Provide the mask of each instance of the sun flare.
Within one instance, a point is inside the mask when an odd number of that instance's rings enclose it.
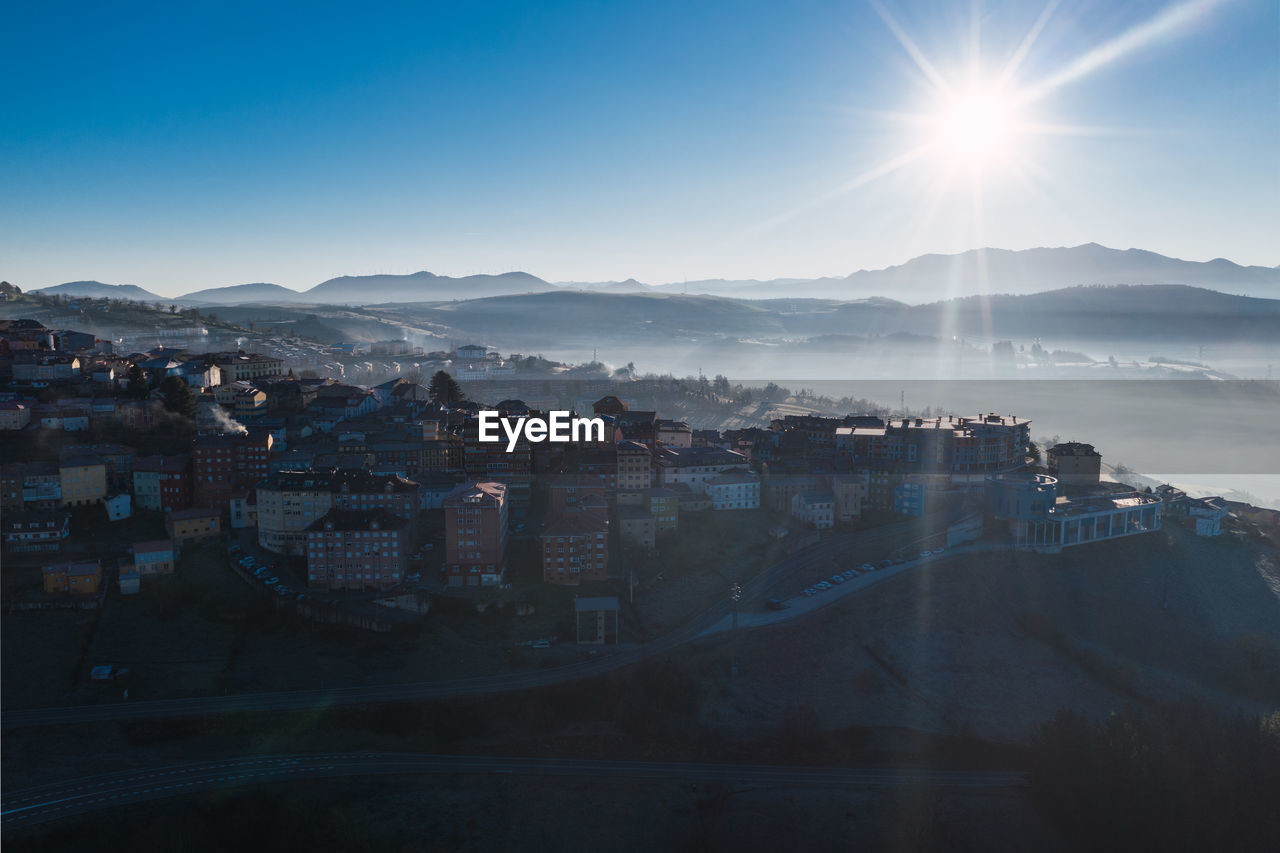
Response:
[[[967,95],[957,98],[945,107],[940,122],[940,142],[946,150],[953,154],[980,160],[1007,153],[1011,140],[1010,109],[1008,104],[998,96],[989,93]]]

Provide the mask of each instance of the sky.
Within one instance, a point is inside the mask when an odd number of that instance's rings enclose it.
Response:
[[[1280,6],[1273,2],[900,2],[644,2],[80,3],[51,0],[9,8],[0,77],[0,277],[27,289],[80,279],[136,284],[169,297],[207,287],[265,280],[302,290],[332,276],[427,271],[450,275],[524,270],[552,281],[815,277],[901,263],[921,253],[1099,243],[1197,260],[1226,257],[1243,264],[1280,265]]]

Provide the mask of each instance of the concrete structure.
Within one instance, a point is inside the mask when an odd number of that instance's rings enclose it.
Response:
[[[459,486],[444,500],[446,545],[444,573],[449,586],[498,585],[505,570],[509,515],[506,483],[476,481]]]
[[[1060,483],[1071,485],[1098,485],[1100,478],[1102,456],[1091,445],[1074,442],[1056,444],[1047,451],[1047,468],[1050,475],[1056,477]]]
[[[333,590],[385,590],[400,584],[404,577],[408,546],[408,521],[380,508],[367,511],[334,509],[308,527],[306,533],[308,585]]]
[[[141,576],[167,575],[174,573],[176,566],[176,550],[172,539],[162,539],[135,542],[132,547],[135,571]]]
[[[1158,530],[1161,526],[1160,497],[1137,492],[1103,493],[1070,499],[1057,496],[1057,479],[1046,475],[1017,473],[989,474],[985,484],[986,519],[1007,531],[1015,547],[1053,553],[1067,547]]]
[[[100,561],[95,560],[51,565],[43,567],[43,591],[48,594],[89,595],[98,593],[101,587],[102,573]]]

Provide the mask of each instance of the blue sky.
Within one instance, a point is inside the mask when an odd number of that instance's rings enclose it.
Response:
[[[279,4],[27,4],[9,9],[0,61],[0,276],[28,288],[83,278],[139,285],[166,295],[250,280],[302,288],[336,275],[427,270],[450,275],[523,269],[551,280],[680,279],[835,275],[983,245],[1013,248],[1098,242],[1200,260],[1221,256],[1252,264],[1280,264],[1280,8],[1275,2],[1056,3],[1006,89],[1024,93],[1108,42],[1116,54],[1009,114],[1022,130],[956,172],[954,154],[927,153],[872,180],[856,181],[937,136],[929,128],[952,108],[890,28],[892,21],[954,94],[995,78],[1046,9],[1039,3],[801,3],[417,3]]]

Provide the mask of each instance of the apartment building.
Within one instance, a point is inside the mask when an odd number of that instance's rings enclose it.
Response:
[[[608,546],[609,521],[605,515],[592,511],[578,510],[567,512],[547,523],[540,535],[544,581],[553,584],[576,586],[585,581],[607,579],[609,557]]]
[[[498,585],[505,570],[509,518],[508,489],[505,483],[489,481],[474,481],[460,486],[444,499],[446,544],[445,567],[446,582],[451,586]]]
[[[43,590],[46,594],[61,595],[92,595],[98,593],[101,587],[102,577],[101,565],[98,560],[56,564],[45,566],[42,571]]]
[[[132,475],[135,506],[140,510],[168,512],[190,508],[192,499],[192,479],[189,455],[166,456],[162,455],[137,457],[134,462]]]
[[[270,456],[274,441],[272,434],[266,431],[198,436],[194,441],[191,455],[192,473],[192,500],[196,505],[225,510],[232,496],[250,487],[267,475],[270,469]]]
[[[656,468],[658,484],[668,488],[681,484],[688,485],[692,491],[698,494],[707,494],[707,483],[731,468],[746,468],[747,460],[741,453],[712,447],[683,448],[663,447],[656,454]],[[758,506],[758,485],[756,501]]]
[[[362,469],[329,469],[277,472],[259,483],[256,489],[256,518],[259,544],[266,549],[282,554],[302,554],[308,527],[334,509],[364,511],[384,510],[411,522],[420,508],[419,488],[416,483],[394,474],[374,474]]]
[[[59,473],[61,493],[61,502],[63,506],[82,506],[101,502],[107,497],[108,485],[106,464],[96,457],[71,455],[64,458],[59,465]]]
[[[408,521],[384,509],[369,510],[333,509],[307,527],[305,534],[305,550],[309,586],[333,590],[385,590],[400,584],[404,577],[409,542]]]
[[[760,482],[757,474],[746,468],[732,468],[714,477],[706,483],[706,494],[711,500],[713,510],[727,510],[758,509],[760,505]]]
[[[619,492],[641,491],[652,487],[653,476],[652,453],[646,445],[640,442],[625,440],[616,444],[616,463],[617,467],[616,486]]]
[[[132,547],[135,571],[142,576],[163,575],[172,574],[176,566],[176,553],[174,542],[168,539],[135,542]]]

